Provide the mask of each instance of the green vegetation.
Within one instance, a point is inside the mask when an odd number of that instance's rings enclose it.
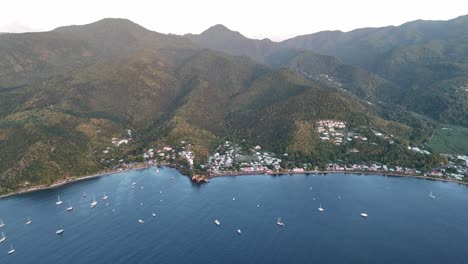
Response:
[[[435,130],[433,136],[429,139],[428,144],[430,148],[434,151],[441,153],[454,154],[459,154],[468,155],[468,128],[452,125],[442,125]]]
[[[349,162],[373,162],[415,167],[426,170],[445,162],[438,154],[423,154],[408,150],[408,146],[421,146],[433,132],[434,124],[410,113],[408,108],[425,114],[431,106],[424,106],[425,100],[436,105],[432,97],[415,88],[404,93],[407,98],[393,99],[403,81],[391,81],[358,67],[346,65],[336,58],[305,51],[295,51],[267,40],[256,42],[219,26],[198,37],[193,35],[186,37],[161,34],[147,30],[127,20],[106,19],[89,25],[60,28],[51,32],[20,34],[1,34],[0,39],[0,164],[0,193],[38,184],[50,184],[60,179],[84,175],[103,170],[116,168],[121,163],[142,162],[148,149],[167,144],[177,149],[181,141],[189,141],[191,150],[195,155],[194,166],[199,169],[213,150],[227,139],[249,146],[259,145],[278,154],[289,153],[288,162],[323,164],[334,161]],[[457,84],[450,85],[439,82],[427,89],[443,99],[434,110],[438,118],[463,123],[466,116],[466,102],[450,94],[452,88],[461,93],[462,77],[448,74],[449,66],[436,79],[457,78]],[[344,121],[352,131],[368,136],[372,143],[351,143],[340,147],[318,140],[316,120],[331,119]],[[236,55],[250,55],[255,61],[245,56],[236,57],[219,52],[200,48],[201,44]],[[411,108],[405,102],[420,93],[418,107]],[[373,135],[375,130],[391,136],[392,144]],[[131,139],[131,143],[118,146],[111,142],[112,138]],[[463,66],[456,66],[456,73],[463,72]],[[442,68],[430,68],[430,75]],[[187,167],[186,161],[179,160],[180,165]],[[441,140],[436,132],[432,140]],[[127,135],[127,129],[131,129],[133,136]],[[349,151],[358,147],[359,153]],[[168,161],[178,159],[170,155]],[[465,133],[457,138],[460,142]],[[268,62],[269,66],[258,62]]]

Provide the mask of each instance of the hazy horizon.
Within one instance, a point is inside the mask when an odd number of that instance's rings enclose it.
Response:
[[[321,3],[314,3],[296,0],[291,0],[284,4],[273,3],[265,1],[237,1],[235,5],[227,3],[220,4],[219,1],[203,0],[195,2],[177,1],[156,3],[143,0],[127,1],[100,1],[96,3],[90,0],[84,0],[77,3],[66,3],[56,0],[44,0],[39,2],[27,0],[21,0],[2,4],[3,10],[9,10],[0,16],[0,32],[20,33],[25,32],[48,31],[61,26],[89,24],[105,18],[126,18],[148,29],[162,33],[169,33],[181,35],[189,33],[198,34],[217,24],[222,24],[232,30],[237,31],[250,38],[262,39],[266,38],[279,41],[299,35],[309,34],[326,30],[334,30],[349,31],[360,28],[369,27],[397,26],[415,20],[448,20],[468,14],[468,6],[461,1],[454,0],[438,1],[421,1],[376,3],[370,0],[344,1],[334,0]],[[28,9],[23,8],[28,5]]]

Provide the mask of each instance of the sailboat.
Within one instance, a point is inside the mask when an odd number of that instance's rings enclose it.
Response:
[[[61,235],[64,231],[64,229],[59,226],[59,228],[56,232],[57,235]]]
[[[220,226],[221,223],[220,222],[217,218],[214,222],[216,225]]]
[[[369,216],[365,213],[361,213],[361,215],[360,213],[361,217],[366,218]]]
[[[5,224],[1,218],[0,220],[0,228],[4,226],[5,226]]]
[[[433,198],[437,198],[433,195],[432,190],[429,195],[429,197],[435,199]]]
[[[239,229],[237,229],[237,232],[240,236],[242,233],[243,232]]]
[[[28,219],[25,224],[28,225],[32,223],[31,219],[30,218],[29,216]]]
[[[81,196],[84,198],[87,196],[85,191],[84,194]]]
[[[284,226],[284,223],[283,223],[281,218],[279,216],[276,223],[278,226]]]
[[[6,239],[6,237],[4,233],[2,231],[2,237],[0,239],[0,243],[3,243]]]
[[[93,196],[93,202],[91,204],[91,208],[97,207],[95,206],[99,203],[96,201],[94,194]]]
[[[108,198],[108,197],[104,192],[104,195],[102,199],[103,200],[107,200]]]
[[[16,251],[13,247],[11,243],[11,247],[9,251],[8,252],[9,256],[10,255],[14,253]]]
[[[70,201],[69,203],[69,207],[66,209],[69,213],[70,212],[73,210],[73,206],[72,208]]]
[[[321,212],[324,212],[324,210],[321,205],[320,203],[320,207],[317,209]]]
[[[144,221],[140,219],[137,221],[141,224],[145,223],[144,222]]]
[[[62,204],[62,200],[61,202],[59,195],[58,198],[58,202],[57,200],[56,205],[58,205]]]

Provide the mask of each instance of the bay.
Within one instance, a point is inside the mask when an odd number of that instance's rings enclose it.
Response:
[[[0,246],[0,263],[248,263],[466,263],[468,243],[468,188],[462,185],[418,179],[369,175],[330,174],[326,175],[241,176],[217,178],[204,185],[193,184],[176,170],[162,167],[159,173],[153,168],[126,172],[79,182],[53,189],[13,196],[0,200],[0,216],[6,224],[1,230],[8,238]],[[89,208],[94,195],[99,203],[95,209]],[[17,251],[13,255],[7,255],[11,243]],[[281,217],[286,226],[276,226],[277,217]],[[60,225],[65,231],[60,237],[55,234]],[[63,202],[62,206],[55,204],[58,194]],[[67,212],[68,202],[75,208],[72,212]],[[110,197],[107,201],[101,200],[104,192]],[[326,210],[322,213],[317,210],[320,204]],[[24,224],[29,216],[33,222],[29,225]],[[368,213],[368,218],[361,218],[361,212]],[[436,198],[431,200],[428,195],[432,191]],[[220,227],[214,224],[215,218],[221,222]],[[237,234],[237,229],[242,229],[242,235]],[[85,191],[88,197],[81,197]]]

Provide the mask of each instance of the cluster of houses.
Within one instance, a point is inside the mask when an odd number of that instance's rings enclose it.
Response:
[[[342,88],[342,84],[338,81],[334,79],[334,77],[327,74],[319,74],[319,75],[314,78],[314,79],[318,81],[322,81],[328,83],[330,85]]]
[[[329,141],[333,143],[338,146],[342,145],[343,143],[344,138],[347,133],[346,128],[346,122],[342,121],[332,120],[320,120],[316,122],[317,126],[317,130],[320,135],[320,139],[323,141]]]
[[[209,157],[207,166],[210,168],[210,172],[215,173],[231,170],[234,167],[238,167],[240,171],[245,172],[265,171],[269,168],[276,169],[281,169],[281,159],[276,158],[273,154],[261,151],[261,146],[256,146],[250,149],[245,150],[237,144],[235,144],[227,140],[225,143],[217,148],[215,153]]]
[[[421,171],[411,168],[395,166],[372,164],[368,165],[362,164],[342,165],[338,164],[328,164],[326,170],[331,171],[347,171],[370,172],[380,172],[391,173],[406,174],[417,175],[421,174]]]
[[[445,177],[459,181],[462,181],[468,178],[468,156],[462,155],[455,155],[445,154],[444,156],[449,160],[448,164],[438,168],[434,169],[428,173],[428,176],[437,177]]]

